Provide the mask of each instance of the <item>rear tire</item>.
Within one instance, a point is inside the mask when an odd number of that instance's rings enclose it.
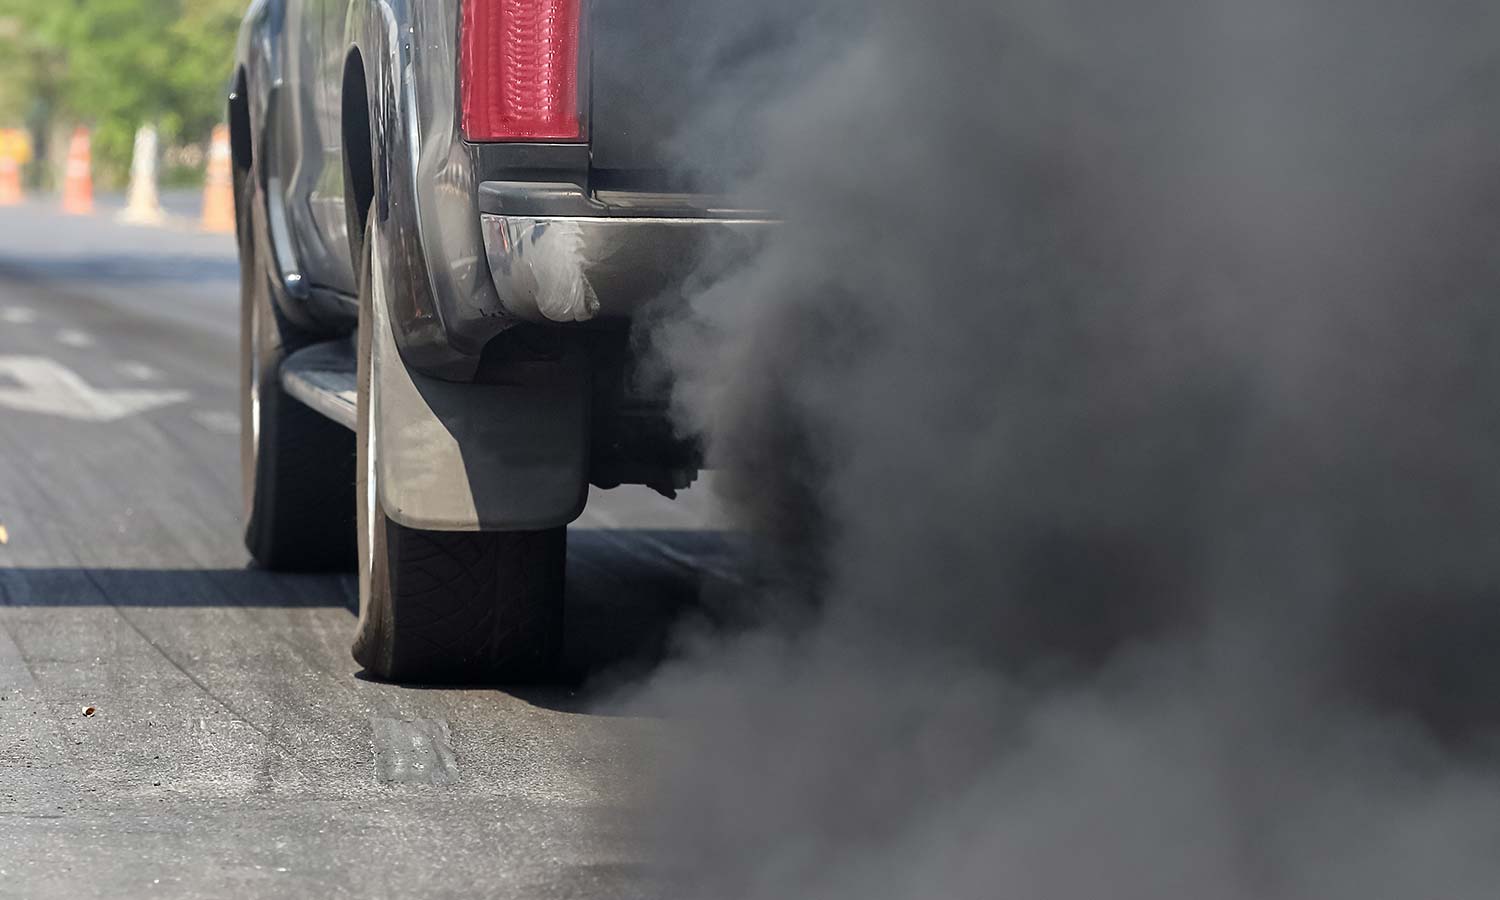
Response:
[[[275,307],[257,243],[253,211],[260,198],[253,178],[237,172],[237,227],[241,265],[241,445],[246,547],[256,562],[268,569],[290,571],[348,570],[356,560],[354,515],[354,435],[345,427],[325,418],[286,393],[280,383],[280,366],[288,354],[319,339],[289,322]]]
[[[434,683],[531,681],[551,676],[561,655],[566,528],[509,532],[444,532],[410,529],[390,520],[380,502],[374,440],[372,349],[374,326],[372,280],[373,233],[368,225],[361,252],[358,366],[357,495],[358,508],[360,620],[352,655],[368,672],[383,679]]]

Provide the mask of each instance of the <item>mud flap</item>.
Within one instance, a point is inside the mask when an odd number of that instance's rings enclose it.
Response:
[[[499,384],[450,383],[411,371],[399,356],[383,297],[372,304],[375,328],[371,347],[376,459],[381,504],[389,518],[408,528],[438,531],[493,531],[538,530],[564,525],[579,517],[587,497],[589,397],[586,362],[581,353],[572,353]]]

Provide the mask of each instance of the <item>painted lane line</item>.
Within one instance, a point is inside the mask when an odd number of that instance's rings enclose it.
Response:
[[[376,780],[386,784],[451,784],[458,781],[457,763],[452,750],[448,723],[442,719],[404,721],[385,718],[371,718],[373,750]]]
[[[15,325],[28,325],[34,323],[37,317],[34,311],[26,307],[12,306],[0,310],[0,322]]]
[[[19,411],[49,415],[81,421],[110,422],[157,408],[186,401],[191,396],[187,391],[100,390],[91,386],[75,372],[48,358],[24,356],[0,356],[0,385],[9,380],[19,386],[0,386],[0,406]]]
[[[237,436],[240,432],[240,420],[238,414],[217,410],[196,410],[191,413],[192,419],[203,428],[213,433],[228,436]]]
[[[88,348],[94,346],[95,340],[90,334],[74,329],[64,329],[57,332],[54,337],[56,341],[70,347],[77,348]]]
[[[153,381],[161,378],[161,373],[150,365],[133,361],[122,361],[116,365],[116,370],[124,377],[138,381]]]

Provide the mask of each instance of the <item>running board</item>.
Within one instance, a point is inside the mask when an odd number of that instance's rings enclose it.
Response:
[[[280,371],[280,383],[288,393],[315,411],[352,430],[357,428],[356,358],[353,338],[342,338],[312,345],[297,351],[283,361]]]

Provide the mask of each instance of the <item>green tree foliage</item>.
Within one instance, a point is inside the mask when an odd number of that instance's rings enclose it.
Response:
[[[229,75],[236,30],[247,0],[0,0],[0,125],[22,121],[41,132],[54,122],[79,121],[93,125],[96,164],[107,179],[120,177],[128,165],[135,129],[144,122],[155,122],[168,142],[200,141],[223,117],[225,86]]]

